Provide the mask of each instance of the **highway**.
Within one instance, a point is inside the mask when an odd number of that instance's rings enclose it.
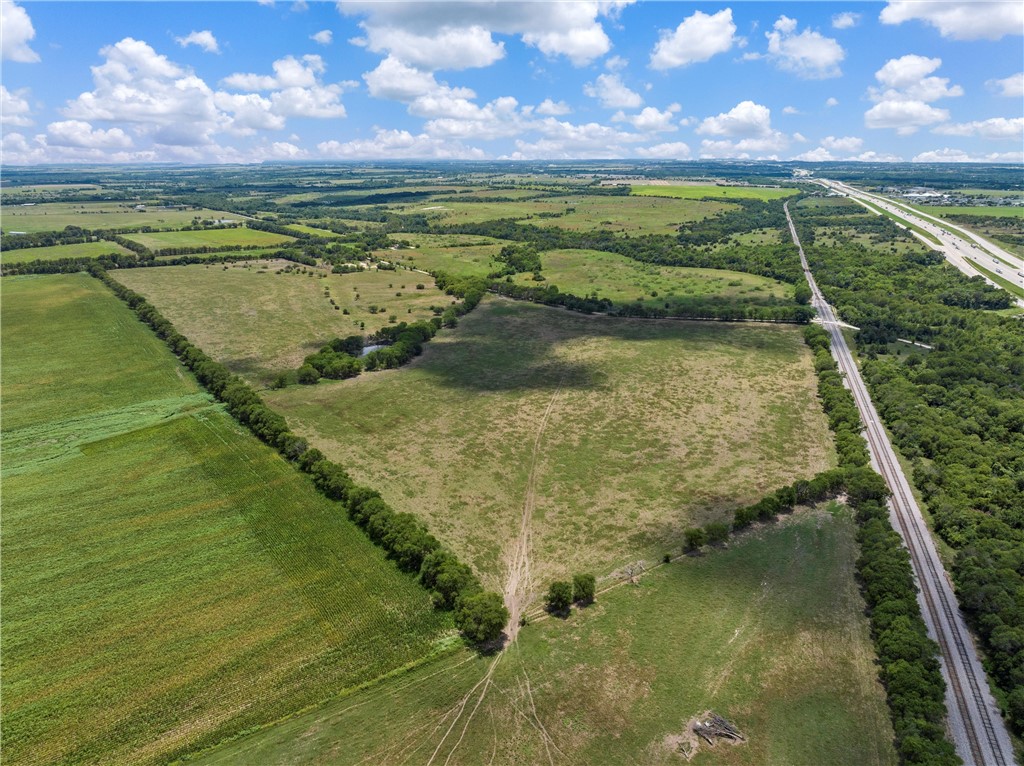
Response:
[[[988,276],[979,270],[979,266],[1024,289],[1024,259],[967,230],[920,211],[913,211],[884,197],[857,189],[847,184],[827,179],[815,179],[817,183],[838,194],[842,194],[863,204],[868,203],[917,228],[936,238],[942,244],[936,244],[912,229],[910,231],[928,246],[941,252],[947,260],[967,276],[982,276],[989,284],[998,287]],[[1024,306],[1024,300],[1017,299],[1017,304]]]
[[[958,754],[967,766],[1011,766],[1015,763],[1010,738],[991,693],[977,652],[926,524],[885,430],[882,425],[844,337],[834,311],[818,288],[809,267],[786,203],[785,208],[792,238],[798,249],[804,273],[812,292],[812,306],[817,310],[823,327],[830,333],[833,355],[853,394],[862,419],[873,468],[883,476],[892,494],[889,504],[891,521],[908,548],[919,590],[918,599],[930,635],[940,645],[942,674],[946,683],[946,700],[949,730]]]

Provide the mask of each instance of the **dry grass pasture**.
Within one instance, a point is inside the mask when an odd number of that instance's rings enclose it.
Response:
[[[401,271],[368,271],[337,276],[324,269],[306,269],[306,273],[278,271],[293,264],[280,260],[238,263],[227,266],[201,264],[120,271],[116,277],[127,286],[145,296],[184,334],[212,357],[253,380],[267,383],[279,372],[295,368],[330,339],[355,334],[368,334],[390,323],[392,315],[399,323],[432,317],[431,305],[446,306],[453,300],[438,290],[429,276]],[[332,298],[341,309],[336,311],[330,302]],[[424,290],[416,290],[416,284],[424,284]]]
[[[831,440],[816,397],[811,359],[797,327],[632,320],[586,316],[530,304],[488,298],[453,331],[442,331],[417,361],[400,370],[365,374],[354,380],[268,392],[267,400],[320,449],[349,468],[356,479],[376,488],[398,509],[421,515],[435,534],[474,566],[489,587],[501,588],[511,545],[518,535],[525,506],[533,507],[530,531],[532,594],[535,598],[550,579],[581,568],[604,574],[640,557],[659,559],[666,550],[678,550],[685,526],[729,517],[733,510],[794,479],[809,476],[833,464]]]

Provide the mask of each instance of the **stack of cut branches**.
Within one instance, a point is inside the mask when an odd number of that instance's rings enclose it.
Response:
[[[693,731],[710,744],[714,745],[713,737],[725,738],[735,741],[745,741],[744,737],[732,723],[716,714],[711,713],[707,720],[703,721],[698,720],[693,725]]]

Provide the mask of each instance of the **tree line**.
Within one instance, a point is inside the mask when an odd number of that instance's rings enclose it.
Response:
[[[995,695],[1013,731],[1024,735],[1024,542],[1024,326],[1018,318],[992,313],[1012,304],[1009,294],[966,276],[927,253],[900,255],[852,243],[843,246],[805,248],[823,291],[847,321],[860,327],[855,339],[862,358],[862,372],[878,410],[900,452],[912,464],[912,477],[940,538],[955,551],[951,568],[958,599],[985,652],[985,666],[996,685]],[[897,337],[929,344],[931,349],[894,347]],[[844,226],[860,226],[864,216],[846,216]],[[811,229],[798,207],[798,226]]]
[[[804,331],[805,342],[815,353],[815,367],[819,381],[819,394],[828,415],[839,458],[839,467],[780,488],[751,505],[736,509],[731,525],[719,521],[684,531],[684,551],[695,552],[705,545],[723,544],[731,533],[739,532],[756,522],[770,522],[798,505],[818,502],[846,493],[848,505],[854,510],[860,552],[856,564],[857,578],[866,604],[873,643],[879,659],[879,676],[884,687],[895,735],[895,746],[901,764],[920,766],[954,766],[961,763],[945,734],[945,687],[938,660],[939,646],[929,638],[920,610],[910,559],[900,537],[891,526],[886,502],[890,494],[883,478],[868,466],[862,425],[850,392],[836,379],[839,374],[830,355],[826,364],[822,354],[829,355],[830,337],[821,327],[809,326]]]
[[[226,407],[227,411],[258,438],[310,476],[318,490],[345,509],[349,518],[404,571],[417,575],[419,580],[430,592],[437,608],[455,611],[455,622],[471,641],[489,641],[497,637],[509,616],[499,594],[485,592],[473,572],[431,535],[423,523],[412,514],[395,512],[375,490],[355,484],[342,466],[329,460],[318,449],[309,447],[306,440],[290,431],[284,418],[267,406],[253,388],[191,343],[142,296],[118,283],[101,267],[94,264],[88,271],[99,279],[163,340],[203,386]]]

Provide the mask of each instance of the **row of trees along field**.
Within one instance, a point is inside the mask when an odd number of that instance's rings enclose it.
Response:
[[[413,514],[395,512],[375,490],[356,485],[342,466],[330,461],[316,448],[310,448],[306,440],[290,431],[284,418],[269,408],[246,382],[209,357],[180,333],[143,297],[120,284],[97,264],[89,272],[102,281],[122,300],[164,341],[206,389],[225,405],[229,413],[256,436],[312,477],[315,486],[327,497],[340,503],[350,518],[404,571],[417,574],[421,583],[430,591],[436,607],[455,611],[456,625],[473,641],[489,641],[498,637],[509,616],[500,595],[485,592],[472,570],[441,544]]]
[[[821,287],[845,320],[861,328],[856,334],[864,378],[897,446],[912,465],[912,476],[939,535],[955,552],[951,568],[960,603],[984,646],[987,668],[999,689],[997,696],[1015,733],[1024,735],[1024,323],[1018,318],[992,312],[1012,305],[1008,293],[986,286],[981,278],[968,279],[931,252],[899,256],[883,246],[869,248],[854,242],[832,247],[814,246],[815,228],[838,225],[864,231],[886,225],[868,214],[821,215],[797,210],[800,234]],[[897,337],[931,345],[931,350],[895,345]]]

